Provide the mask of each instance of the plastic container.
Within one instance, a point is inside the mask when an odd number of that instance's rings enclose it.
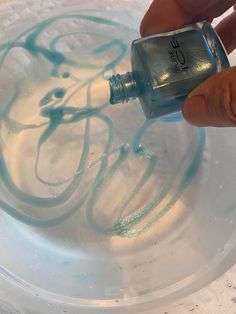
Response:
[[[109,106],[108,78],[113,74],[127,71],[129,67],[129,49],[131,41],[138,36],[138,26],[148,2],[112,1],[57,1],[8,1],[1,4],[0,17],[1,32],[0,55],[1,136],[0,191],[1,206],[0,217],[0,305],[1,313],[116,313],[147,313],[163,304],[169,303],[206,285],[228,269],[235,262],[235,220],[236,210],[235,187],[236,168],[235,159],[235,129],[195,129],[184,122],[180,114],[158,120],[146,121],[138,103],[134,102],[129,106]]]

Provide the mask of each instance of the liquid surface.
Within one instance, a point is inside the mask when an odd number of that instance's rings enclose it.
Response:
[[[155,124],[176,123],[182,120],[181,114],[176,114],[172,116],[153,121],[145,121],[142,126],[137,123],[137,130],[132,141],[122,142],[115,146],[113,142],[115,119],[113,121],[106,113],[106,109],[110,105],[106,102],[100,104],[94,103],[92,93],[93,85],[104,80],[103,88],[108,84],[106,78],[111,72],[116,74],[116,68],[127,56],[129,48],[122,38],[114,38],[106,34],[79,31],[60,34],[50,38],[47,47],[40,43],[40,37],[50,30],[51,26],[59,22],[86,21],[99,25],[109,25],[117,29],[121,34],[134,32],[133,30],[116,22],[94,15],[90,12],[79,11],[55,17],[44,21],[23,32],[15,39],[0,45],[1,59],[0,65],[2,70],[9,55],[16,49],[21,49],[23,54],[27,55],[30,60],[41,60],[46,63],[48,71],[48,79],[52,78],[59,86],[42,93],[37,111],[42,122],[38,124],[25,124],[11,117],[13,108],[19,105],[18,101],[27,101],[22,96],[24,85],[22,78],[16,79],[10,100],[3,107],[1,115],[1,126],[16,137],[27,131],[38,129],[41,134],[38,138],[35,159],[34,175],[40,183],[48,188],[53,187],[62,187],[67,184],[66,188],[53,197],[34,196],[24,191],[16,185],[10,173],[4,153],[4,146],[1,147],[0,175],[5,187],[15,199],[28,205],[35,209],[56,207],[66,203],[79,188],[87,174],[96,167],[96,175],[90,186],[71,208],[66,208],[62,214],[49,219],[39,219],[18,209],[1,200],[1,207],[9,214],[27,224],[40,227],[48,227],[60,224],[79,211],[82,205],[87,202],[86,216],[90,225],[96,232],[109,236],[137,237],[147,230],[168,213],[191,183],[198,170],[201,161],[205,140],[204,130],[195,130],[192,140],[161,189],[152,197],[130,214],[124,215],[133,199],[140,193],[145,185],[158,170],[159,156],[142,142],[147,130]],[[73,174],[61,181],[52,182],[41,177],[39,168],[41,153],[44,147],[62,126],[70,127],[85,122],[83,137],[81,142],[83,146],[81,154],[77,161],[77,168]],[[113,176],[120,171],[123,164],[129,159],[131,154],[136,158],[145,160],[145,166],[139,170],[142,175],[124,199],[118,210],[117,220],[110,226],[102,227],[98,224],[94,215],[95,205],[107,182],[112,182]],[[56,47],[69,36],[77,36],[99,38],[102,43],[85,51],[91,61],[85,60],[73,59],[63,53]],[[106,139],[103,149],[90,164],[88,156],[91,149],[91,122],[96,119],[106,127]],[[166,205],[152,218],[144,220],[152,213],[168,194],[178,178],[178,183],[173,194]],[[75,100],[80,94],[82,89],[87,91],[87,98],[82,107],[80,102]],[[96,64],[96,58],[107,55],[111,58],[108,63]],[[84,79],[83,74],[86,70],[94,72],[92,76]],[[110,164],[109,159],[112,154],[114,161]],[[189,155],[194,153],[189,164]],[[112,58],[108,55],[112,52]],[[81,73],[80,78],[76,76]]]

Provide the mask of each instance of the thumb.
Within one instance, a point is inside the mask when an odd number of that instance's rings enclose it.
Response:
[[[236,126],[236,67],[231,67],[222,72],[219,73],[207,80],[194,90],[190,94],[186,100],[183,106],[183,114],[185,118],[190,124],[201,127],[205,126],[224,127]]]

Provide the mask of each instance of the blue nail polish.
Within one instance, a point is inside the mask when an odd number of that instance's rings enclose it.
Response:
[[[158,117],[180,111],[183,103],[188,94],[196,87],[214,74],[223,70],[230,66],[226,52],[216,32],[208,22],[201,22],[173,32],[159,34],[136,40],[132,43],[131,52],[131,57],[132,71],[122,75],[114,75],[109,79],[110,87],[110,103],[114,104],[128,102],[130,99],[139,98],[144,112],[148,119]]]

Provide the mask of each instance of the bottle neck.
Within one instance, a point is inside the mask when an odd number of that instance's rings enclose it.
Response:
[[[110,102],[111,104],[115,104],[127,102],[131,99],[129,98],[135,99],[139,94],[137,83],[134,77],[133,73],[129,72],[121,76],[120,74],[114,75],[109,79],[110,89]]]

